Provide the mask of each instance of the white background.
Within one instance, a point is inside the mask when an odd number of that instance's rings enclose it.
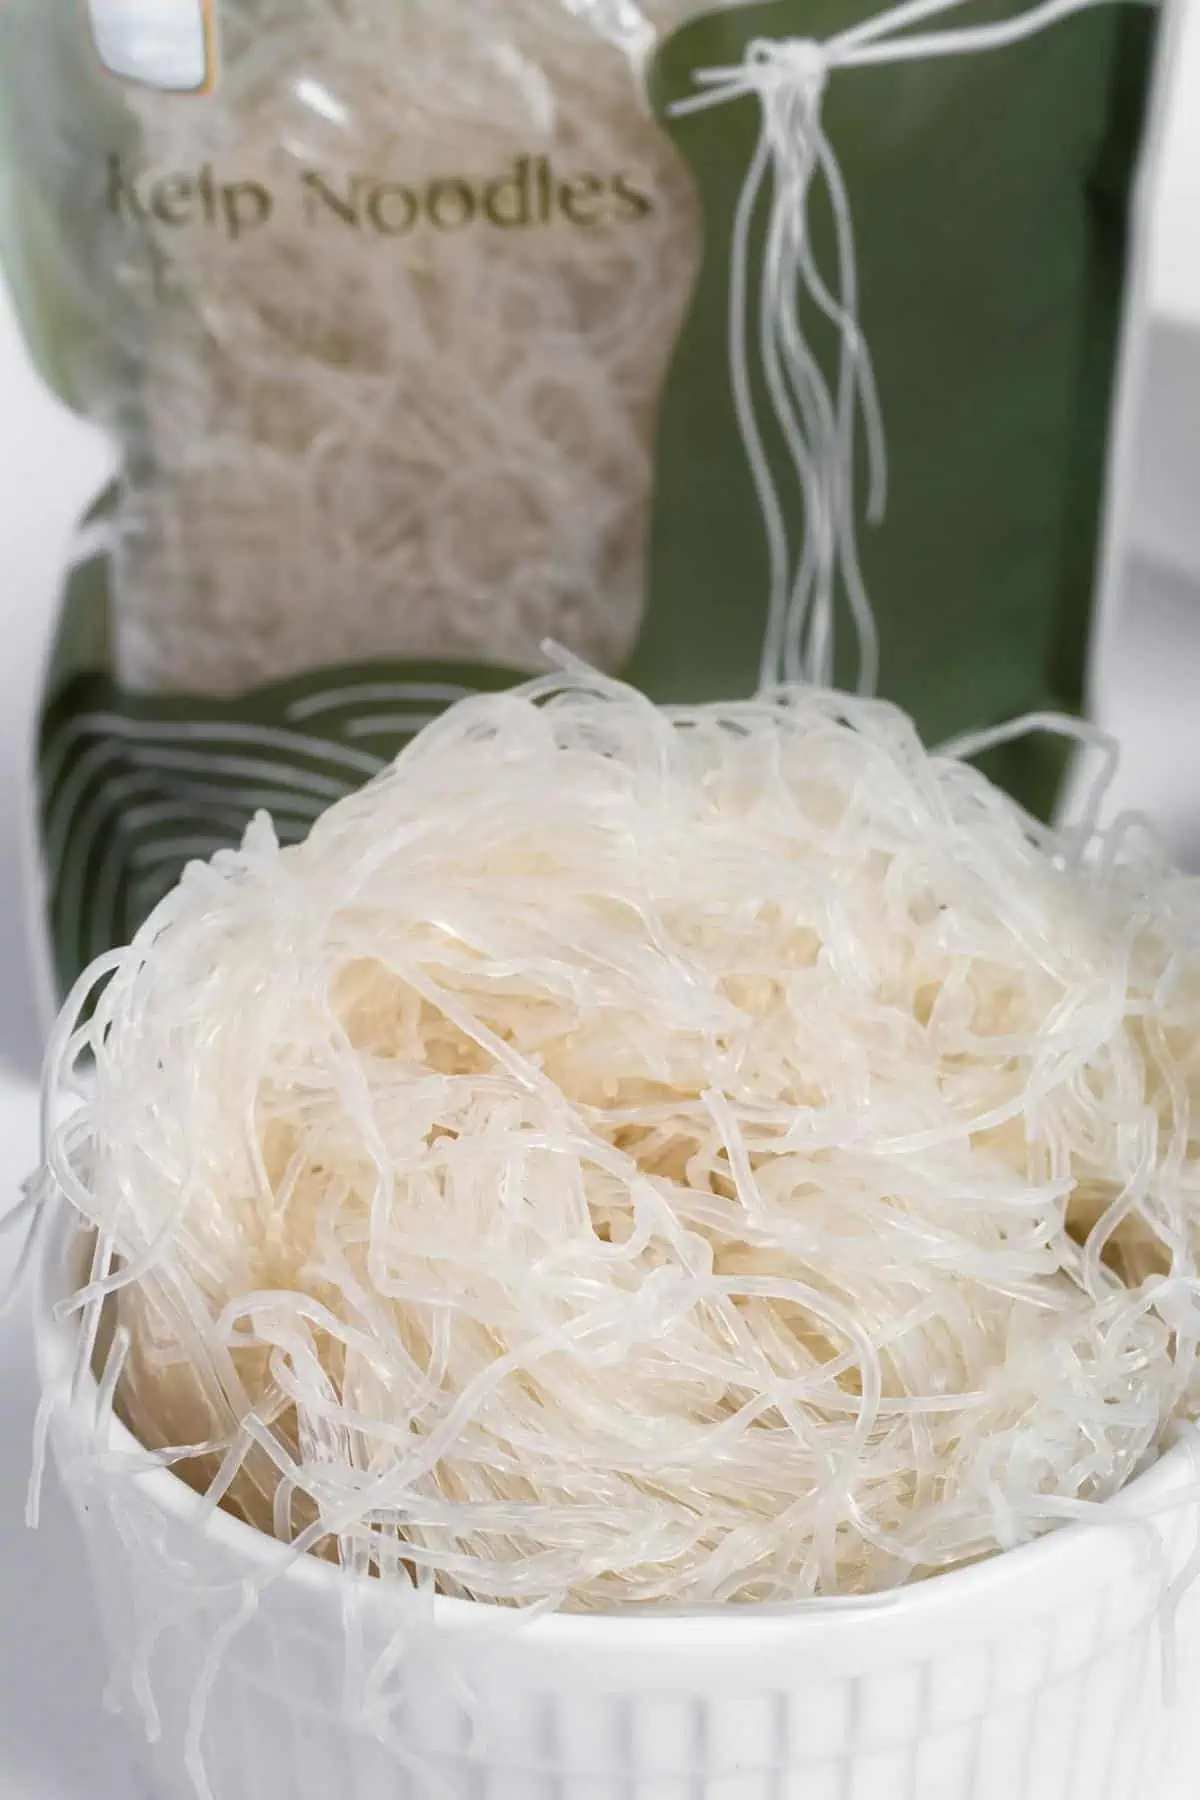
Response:
[[[105,475],[104,447],[44,395],[20,350],[6,296],[0,287],[0,1217],[6,1212],[22,1176],[36,1164],[36,1075],[41,1031],[24,920],[23,840],[29,799],[27,767],[35,700],[54,597],[75,518]],[[44,1531],[31,1535],[22,1524],[34,1402],[34,1383],[23,1307],[0,1324],[0,1800],[128,1800],[132,1784],[120,1726],[104,1715],[100,1702],[102,1665],[78,1539],[56,1492],[48,1490]],[[11,1255],[10,1242],[0,1237],[0,1292]]]
[[[1123,414],[1120,477],[1102,612],[1104,629],[1093,681],[1098,710],[1126,746],[1118,800],[1156,813],[1177,853],[1200,866],[1200,427],[1200,0],[1194,0],[1163,111],[1152,187],[1144,216],[1140,311]],[[52,608],[74,521],[106,475],[104,446],[44,394],[21,351],[11,312],[0,288],[0,1217],[36,1158],[36,1076],[41,1030],[25,921],[30,748],[34,710]],[[22,1523],[34,1396],[25,1320],[20,1307],[0,1327],[0,1800],[128,1800],[136,1785],[123,1751],[123,1731],[101,1709],[102,1662],[78,1542],[53,1485],[48,1483],[42,1531],[31,1536]],[[0,1238],[0,1288],[11,1247]],[[1186,1779],[1179,1796],[1200,1791],[1200,1776]]]
[[[1179,859],[1200,869],[1200,7],[1195,0],[1169,0],[1168,39],[1170,51],[1151,128],[1135,241],[1138,249],[1112,495],[1107,579],[1099,599],[1092,710],[1122,742],[1123,764],[1115,801],[1150,811]]]

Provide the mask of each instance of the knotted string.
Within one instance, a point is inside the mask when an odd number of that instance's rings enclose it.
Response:
[[[732,235],[728,345],[734,406],[762,515],[768,549],[769,607],[759,677],[764,689],[795,679],[832,685],[839,595],[844,594],[856,634],[859,692],[874,692],[879,670],[878,634],[858,548],[858,431],[861,420],[866,442],[866,519],[872,526],[883,522],[887,501],[887,458],[883,415],[870,351],[860,323],[857,263],[851,204],[835,149],[823,127],[823,100],[832,74],[849,69],[1011,48],[1078,14],[1129,0],[1047,0],[1012,19],[979,26],[901,35],[971,4],[973,0],[909,0],[830,39],[752,40],[740,64],[695,71],[697,92],[670,107],[680,117],[755,95],[761,108],[761,133],[736,206]],[[802,495],[800,543],[776,479],[755,398],[762,385]],[[816,264],[810,227],[813,187],[823,189],[834,223],[834,268],[828,281]],[[813,306],[832,324],[840,340],[836,374],[827,376],[806,338],[802,313]],[[759,366],[753,367],[750,266],[753,225],[766,190],[769,200],[757,312]]]

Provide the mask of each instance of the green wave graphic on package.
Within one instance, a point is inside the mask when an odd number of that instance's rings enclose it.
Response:
[[[78,565],[68,582],[38,741],[38,796],[55,974],[65,990],[97,955],[130,938],[190,862],[236,844],[256,811],[267,809],[283,844],[302,841],[320,813],[383,769],[415,734],[460,697],[510,686],[522,671],[459,665],[376,664],[319,670],[223,703],[208,697],[137,695],[118,687],[109,669],[107,559],[102,554]]]

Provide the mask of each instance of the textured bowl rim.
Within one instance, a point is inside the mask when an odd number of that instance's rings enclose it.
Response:
[[[878,1596],[690,1609],[544,1614],[521,1625],[521,1643],[539,1648],[682,1655],[721,1650],[813,1647],[813,1642],[899,1626],[930,1632],[958,1618],[1008,1612],[1026,1616],[1032,1600],[1043,1611],[1089,1582],[1099,1583],[1116,1559],[1145,1560],[1145,1545],[1131,1529],[1190,1505],[1198,1518],[1196,1445],[1187,1438],[1169,1447],[1091,1522],[1068,1522],[1016,1548]],[[381,1584],[309,1555],[297,1557],[277,1541],[220,1508],[202,1516],[202,1498],[168,1468],[141,1470],[131,1478],[144,1498],[182,1527],[198,1527],[210,1543],[264,1581],[280,1576],[294,1593],[303,1589],[320,1604],[340,1603],[352,1585],[373,1600],[386,1595]],[[67,1432],[78,1446],[87,1443],[98,1389],[91,1371],[69,1391],[77,1323],[55,1317],[55,1306],[74,1290],[67,1276],[68,1260],[81,1244],[80,1225],[61,1202],[45,1229],[34,1299],[37,1366],[43,1393],[57,1388]],[[440,1630],[485,1634],[512,1611],[455,1597],[433,1597],[433,1621]],[[144,1449],[114,1414],[109,1425],[109,1447],[118,1454],[144,1455]],[[1177,1509],[1169,1498],[1178,1489]]]

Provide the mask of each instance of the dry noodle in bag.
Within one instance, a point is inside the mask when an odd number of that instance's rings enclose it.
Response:
[[[238,7],[228,8],[229,69],[210,99],[190,108],[161,93],[134,97],[142,167],[174,171],[171,200],[127,166],[111,165],[112,210],[149,231],[167,261],[134,263],[146,328],[131,402],[135,457],[126,480],[114,573],[123,611],[116,638],[119,673],[138,689],[231,692],[314,667],[386,657],[481,660],[514,670],[534,664],[549,633],[610,668],[627,659],[640,627],[652,416],[697,259],[695,204],[678,157],[644,110],[624,47],[546,0],[491,7],[494,31],[481,30],[478,8],[419,2],[403,6],[245,8],[253,35],[237,56]],[[650,13],[683,15],[687,0],[662,0]],[[220,194],[216,170],[238,172]]]
[[[209,94],[182,95],[132,83],[106,94],[110,136],[83,125],[96,165],[85,177],[79,132],[50,110],[33,151],[63,190],[90,178],[86,257],[108,341],[100,358],[71,356],[80,401],[114,428],[126,452],[112,556],[115,674],[134,690],[228,695],[305,670],[378,658],[467,659],[516,670],[534,664],[549,633],[610,668],[628,658],[640,625],[653,414],[697,262],[697,209],[681,159],[647,112],[639,75],[658,30],[694,10],[694,0],[654,0],[629,25],[620,9],[519,0],[484,6],[396,0],[222,0]],[[96,51],[61,27],[48,87],[62,91],[61,58],[72,56],[79,80]]]
[[[110,429],[121,451],[119,479],[91,518],[65,599],[44,701],[39,777],[49,921],[59,982],[134,929],[189,859],[237,839],[255,807],[269,806],[285,841],[385,763],[418,725],[464,692],[503,686],[538,667],[547,637],[662,699],[732,696],[799,669],[854,680],[853,633],[836,668],[764,528],[763,482],[731,372],[731,289],[745,270],[747,317],[784,308],[767,221],[797,200],[775,170],[746,219],[738,210],[761,124],[761,95],[733,90],[711,111],[689,111],[697,72],[743,64],[757,40],[826,42],[879,13],[855,0],[779,0],[714,8],[686,0],[170,0],[95,0],[85,9],[12,0],[0,17],[0,111],[8,155],[0,238],[32,345],[59,392]],[[1077,701],[1123,260],[1124,199],[1136,145],[1151,20],[1146,6],[1092,4],[994,55],[917,56],[828,69],[819,115],[853,214],[860,374],[870,367],[892,463],[890,505],[863,539],[861,576],[829,539],[862,518],[870,496],[836,429],[807,440],[824,473],[806,487],[787,432],[765,427],[759,444],[789,535],[825,560],[817,616],[879,615],[882,692],[904,703],[930,739],[1033,706]],[[848,335],[810,285],[801,329],[834,404]],[[837,215],[823,186],[805,221],[816,265],[837,285]],[[1037,12],[1024,0],[972,0],[940,10],[971,29]],[[765,363],[750,378],[756,416],[773,413]],[[1006,774],[1034,802],[1046,787],[1016,763]]]

